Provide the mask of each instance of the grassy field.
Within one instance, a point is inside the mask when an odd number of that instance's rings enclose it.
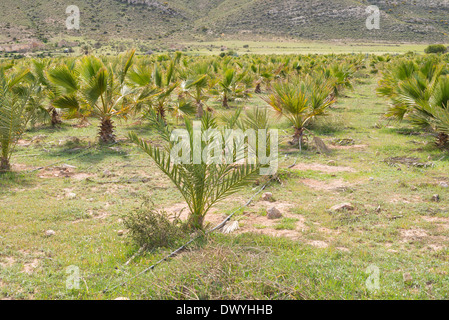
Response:
[[[232,50],[240,54],[250,53],[251,54],[274,54],[278,53],[287,54],[323,54],[356,53],[383,54],[387,53],[394,54],[400,54],[408,52],[412,52],[423,53],[427,45],[423,44],[414,44],[410,43],[406,44],[370,43],[364,43],[340,41],[331,42],[282,40],[276,41],[241,41],[226,40],[222,41],[202,42],[188,42],[183,44],[194,52],[201,54],[211,54],[215,55],[220,53],[223,46],[228,50]]]
[[[119,297],[141,299],[445,299],[449,290],[449,250],[449,200],[447,191],[449,154],[434,147],[433,137],[408,130],[402,125],[382,120],[387,104],[375,95],[377,78],[358,78],[354,92],[347,91],[328,117],[314,124],[312,132],[323,139],[332,150],[330,155],[321,155],[312,150],[292,150],[286,143],[292,132],[285,121],[272,121],[282,134],[279,180],[270,184],[265,191],[272,192],[276,202],[264,202],[259,195],[250,206],[241,210],[233,219],[239,221],[240,229],[230,235],[214,234],[197,242],[175,258],[107,293],[102,292],[130,278],[168,253],[171,249],[162,249],[139,256],[126,263],[138,249],[119,231],[124,229],[121,218],[149,199],[156,207],[175,212],[184,206],[181,196],[148,158],[126,139],[128,132],[133,131],[146,138],[154,134],[144,123],[123,122],[117,124],[119,142],[112,146],[99,146],[96,141],[97,124],[81,128],[70,122],[59,129],[37,128],[26,133],[12,159],[15,172],[0,176],[0,299],[113,299]],[[262,180],[218,206],[206,219],[213,225],[244,204],[260,187]],[[82,279],[79,290],[66,288],[68,266],[78,266]],[[372,291],[365,285],[371,274],[367,267],[375,265],[379,270],[379,289]],[[274,205],[282,211],[284,218],[276,221],[266,219],[266,209]],[[331,206],[350,201],[355,210],[330,212]],[[251,50],[265,52],[262,44],[248,43]],[[262,100],[255,96],[247,105],[263,106]],[[285,50],[295,50],[303,44],[289,45]],[[46,230],[55,230],[54,236],[45,236]],[[404,157],[417,158],[407,165]],[[232,42],[227,47],[240,46],[244,43]],[[430,200],[439,193],[440,203]],[[408,46],[397,50],[409,51]]]

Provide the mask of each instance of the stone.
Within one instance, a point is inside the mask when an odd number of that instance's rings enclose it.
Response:
[[[334,205],[334,206],[330,208],[330,210],[336,212],[340,211],[347,210],[349,211],[354,210],[354,206],[350,203],[341,203],[343,204]]]
[[[410,273],[404,273],[403,276],[404,283],[410,284],[413,280],[413,279]]]
[[[431,201],[438,202],[440,201],[440,196],[437,194],[436,194],[432,196]]]
[[[119,297],[117,298],[113,299],[115,300],[131,300],[129,298],[123,297]]]
[[[117,236],[123,236],[124,234],[124,230],[118,230],[117,234],[119,235]]]
[[[227,234],[228,234],[238,229],[239,229],[239,222],[237,221],[231,221],[233,222],[228,222],[222,229],[222,233]]]
[[[369,181],[374,181],[374,179],[375,178],[371,177],[370,176]]]
[[[448,183],[444,182],[440,182],[440,184],[439,185],[443,188],[448,188],[449,187]]]
[[[267,192],[262,195],[262,200],[265,201],[271,201],[273,200],[273,196],[271,192]]]
[[[56,234],[57,233],[53,230],[47,230],[46,232],[45,230],[45,235],[48,237],[50,237]]]
[[[74,193],[68,193],[67,196],[68,199],[75,199],[77,195]]]
[[[104,170],[103,173],[104,178],[105,177],[109,177],[112,176],[111,172],[108,170]]]
[[[272,207],[267,210],[267,215],[268,219],[278,219],[282,217],[282,213],[275,207]]]

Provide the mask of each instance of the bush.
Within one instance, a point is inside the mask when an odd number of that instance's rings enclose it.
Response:
[[[124,217],[124,225],[129,231],[129,235],[133,241],[139,246],[148,249],[152,249],[162,247],[170,247],[180,243],[183,240],[187,239],[187,234],[185,231],[178,216],[171,217],[164,211],[158,211],[147,208],[142,208]]]
[[[441,44],[436,44],[434,45],[430,45],[425,49],[425,53],[429,54],[432,53],[445,53],[447,50],[446,46],[445,46]]]

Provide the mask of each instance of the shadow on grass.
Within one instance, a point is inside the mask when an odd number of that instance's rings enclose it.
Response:
[[[85,143],[77,143],[73,144],[71,143],[65,145],[61,148],[53,150],[46,154],[48,157],[53,157],[55,162],[60,161],[75,159],[78,161],[87,163],[92,164],[97,164],[108,158],[119,157],[127,160],[128,152],[123,149],[123,144],[119,143],[111,144],[97,144],[90,146]]]
[[[65,132],[70,130],[71,128],[72,130],[72,126],[68,124],[64,124],[54,127],[50,126],[52,125],[40,126],[36,126],[31,128],[26,131],[28,133],[42,133],[51,134],[57,132]]]
[[[0,172],[0,195],[2,195],[11,192],[11,188],[14,187],[32,187],[34,184],[32,179],[33,178],[23,172],[19,172],[11,171],[9,172]]]

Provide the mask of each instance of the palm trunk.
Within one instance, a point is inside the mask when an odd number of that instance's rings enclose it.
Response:
[[[54,127],[61,124],[62,122],[59,117],[59,115],[55,108],[53,108],[51,112],[51,123],[52,127]]]
[[[295,132],[293,136],[293,140],[289,143],[294,146],[298,146],[298,144],[300,148],[301,147],[303,142],[303,136],[305,129],[306,128],[295,128]]]
[[[229,109],[228,100],[228,98],[226,94],[225,94],[223,98],[222,105],[224,108]]]
[[[449,144],[449,135],[445,133],[438,133],[437,137],[437,141],[436,143],[439,148],[443,148],[447,145]]]
[[[115,142],[114,127],[113,122],[111,119],[107,118],[103,118],[101,121],[99,136],[100,134],[100,141],[103,143],[111,143]]]
[[[165,124],[166,122],[165,109],[163,105],[159,105],[157,108],[157,113],[159,118],[164,120]]]
[[[11,167],[10,168],[10,163],[8,158],[1,157],[0,160],[0,172],[3,172],[10,171]]]
[[[202,117],[204,112],[203,105],[201,102],[202,101],[197,101],[197,117],[200,118]]]
[[[190,215],[188,222],[188,227],[193,230],[203,230],[204,216],[200,215],[192,215],[194,214]]]

